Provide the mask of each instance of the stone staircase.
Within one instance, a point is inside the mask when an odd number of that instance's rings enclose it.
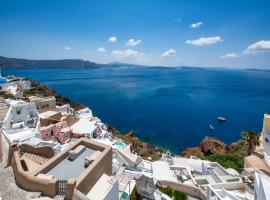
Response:
[[[30,153],[23,153],[22,157],[29,158],[27,159],[31,160],[36,163],[40,165],[42,165],[50,159],[42,156],[41,156]]]

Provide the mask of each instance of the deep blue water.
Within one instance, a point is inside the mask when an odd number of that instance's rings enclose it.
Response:
[[[270,72],[239,70],[211,70],[175,69],[159,69],[121,67],[115,68],[75,69],[21,69],[3,70],[4,73],[9,75],[24,76],[36,80],[53,88],[58,92],[74,101],[83,103],[89,106],[98,117],[104,122],[112,125],[124,132],[132,130],[145,141],[168,148],[177,153],[189,146],[197,146],[205,136],[213,136],[230,143],[240,138],[240,132],[248,129],[260,132],[262,126],[263,114],[270,111]],[[227,122],[221,123],[216,121],[216,116],[226,116]],[[216,130],[209,130],[209,124],[213,124]]]

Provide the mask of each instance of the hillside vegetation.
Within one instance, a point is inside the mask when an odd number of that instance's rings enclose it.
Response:
[[[227,168],[232,168],[240,172],[244,167],[244,157],[252,154],[257,146],[260,145],[260,135],[253,131],[244,131],[241,133],[242,139],[229,145],[227,145],[218,139],[206,137],[201,143],[199,147],[189,148],[183,151],[183,156],[188,157],[192,155],[199,157],[201,159],[207,160],[218,163],[223,166]]]

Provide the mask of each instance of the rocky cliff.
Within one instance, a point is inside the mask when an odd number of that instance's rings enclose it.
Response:
[[[190,157],[192,155],[198,155],[200,156],[212,154],[225,154],[227,151],[227,145],[223,142],[222,141],[215,138],[207,137],[205,137],[202,141],[198,147],[194,147],[185,149],[182,153],[182,155],[186,157]]]

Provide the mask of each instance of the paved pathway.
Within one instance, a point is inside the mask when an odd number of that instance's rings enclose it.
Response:
[[[14,179],[13,172],[11,167],[6,168],[5,169],[1,163],[0,165],[0,175],[1,179],[0,184],[0,199],[2,198],[3,200],[7,199],[18,200],[26,200],[39,197],[40,195],[40,193],[36,192],[29,192],[22,189],[18,187],[17,186]]]
[[[264,159],[259,157],[258,155],[253,155],[255,154],[251,155],[245,158],[245,167],[247,168],[251,168],[258,169],[265,173],[265,174],[270,175],[270,168],[266,163]]]

